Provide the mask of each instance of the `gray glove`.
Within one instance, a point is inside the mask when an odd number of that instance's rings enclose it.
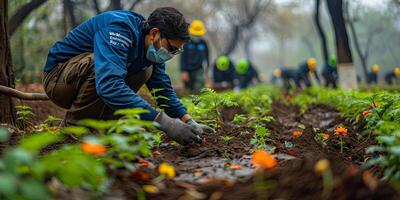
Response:
[[[208,126],[201,124],[197,123],[195,120],[191,119],[186,122],[186,124],[187,124],[193,127],[196,131],[196,132],[200,134],[200,135],[204,133],[215,133],[215,130],[212,128]]]
[[[159,123],[160,124],[160,128],[159,129],[163,131],[172,139],[178,143],[182,145],[186,145],[192,143],[193,141],[199,143],[203,142],[202,141],[201,137],[199,136],[200,132],[198,132],[191,126],[187,124],[186,124],[179,119],[170,118],[168,115],[163,112],[160,112],[158,116],[156,117],[155,121]]]

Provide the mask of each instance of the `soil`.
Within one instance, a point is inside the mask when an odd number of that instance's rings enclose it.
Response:
[[[172,181],[166,181],[157,185],[161,189],[160,193],[148,195],[149,199],[268,199],[398,199],[398,193],[385,183],[380,182],[368,171],[361,170],[359,166],[368,157],[365,153],[365,148],[375,143],[373,139],[365,138],[358,141],[357,136],[363,128],[363,124],[354,123],[341,117],[336,109],[330,106],[319,104],[314,104],[302,115],[298,107],[274,101],[270,113],[275,120],[264,125],[271,131],[269,148],[276,147],[275,154],[279,161],[278,167],[254,176],[254,168],[250,163],[251,152],[253,148],[250,142],[254,129],[247,127],[222,126],[216,135],[204,135],[204,142],[200,145],[193,145],[186,147],[168,144],[164,144],[156,150],[162,154],[149,160],[157,166],[162,161],[171,163],[177,171],[177,177]],[[317,161],[324,158],[329,159],[335,185],[333,191],[326,197],[322,197],[323,184],[321,176],[314,173],[314,166]],[[119,178],[114,185],[114,189],[127,198],[136,198],[132,177]],[[340,154],[339,138],[332,133],[339,124],[348,128],[349,136],[345,138],[346,148]],[[318,128],[320,132],[329,133],[330,139],[325,147],[314,139],[315,133],[314,128]],[[222,140],[221,135],[234,136],[228,143]],[[302,136],[296,138],[292,136],[292,131],[302,131]],[[230,164],[240,164],[242,169],[230,169]],[[266,180],[269,184],[263,187],[259,179]],[[292,148],[285,147],[285,141],[293,144]],[[152,176],[156,177],[153,172]]]
[[[217,134],[203,134],[203,143],[184,147],[166,141],[153,151],[160,151],[160,156],[154,156],[148,159],[151,165],[147,168],[139,168],[136,172],[120,171],[109,172],[113,180],[111,190],[102,199],[137,199],[137,190],[144,184],[152,184],[151,180],[158,176],[156,168],[161,162],[167,162],[174,165],[177,175],[173,180],[164,180],[156,185],[160,191],[155,194],[147,194],[148,199],[210,199],[214,200],[223,199],[367,199],[399,199],[399,194],[387,184],[376,179],[371,172],[359,169],[360,164],[369,158],[365,153],[365,148],[376,143],[372,137],[359,137],[364,130],[364,124],[343,118],[334,107],[321,104],[312,104],[302,115],[299,108],[293,105],[280,102],[274,102],[270,110],[270,115],[274,117],[273,121],[263,124],[271,133],[266,150],[274,150],[274,154],[278,160],[278,166],[274,169],[256,173],[250,161],[253,146],[249,144],[255,130],[245,125],[237,126],[230,123],[236,113],[242,113],[242,109],[238,107],[222,110],[223,120],[223,125],[217,129]],[[328,159],[334,179],[334,188],[326,197],[322,196],[323,185],[322,177],[314,172],[314,166],[317,161],[324,158]],[[50,114],[62,118],[65,112],[49,101],[23,102],[33,107],[38,123],[42,122]],[[345,126],[348,130],[348,137],[344,137],[345,147],[341,154],[338,136],[334,135],[334,129],[340,125]],[[329,134],[330,138],[326,146],[314,139],[316,131]],[[18,89],[31,92],[41,92],[40,87]],[[68,199],[72,193],[67,192],[56,199]],[[298,137],[292,137],[292,131],[301,131],[302,135]],[[149,177],[144,180],[137,177],[146,173]],[[231,136],[232,140],[226,141],[220,136]],[[240,165],[240,169],[232,169],[236,165]],[[79,198],[88,194],[79,194]],[[293,144],[290,149],[287,144]]]

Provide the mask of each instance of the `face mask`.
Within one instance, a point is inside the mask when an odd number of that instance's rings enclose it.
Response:
[[[150,44],[147,51],[146,56],[147,59],[153,62],[158,63],[164,63],[174,57],[174,55],[169,52],[163,47],[161,45],[161,38],[160,41],[160,45],[161,47],[157,50],[154,45],[154,43]]]

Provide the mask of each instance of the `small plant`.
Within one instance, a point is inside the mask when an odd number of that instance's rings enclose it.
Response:
[[[233,123],[234,123],[238,125],[239,125],[244,122],[247,118],[244,114],[235,114],[233,121]]]
[[[170,100],[169,98],[162,95],[160,95],[157,93],[164,90],[164,88],[153,88],[150,92],[152,97],[155,101],[160,102],[168,101]],[[169,105],[168,105],[164,103],[160,103],[158,106],[161,110],[165,108],[169,108]]]
[[[266,149],[266,141],[268,141],[268,137],[270,136],[270,133],[268,129],[263,126],[258,126],[256,129],[254,134],[253,137],[250,142],[254,146],[258,149]]]
[[[335,130],[335,135],[339,136],[340,140],[339,145],[340,143],[340,153],[343,153],[343,148],[344,144],[343,137],[347,137],[348,136],[348,132],[347,128],[346,128],[341,125],[342,126],[338,126]]]
[[[364,168],[369,168],[377,165],[383,168],[383,172],[381,174],[382,179],[385,181],[397,182],[400,181],[400,133],[397,129],[397,132],[395,132],[391,135],[382,135],[377,137],[379,144],[369,147],[366,152],[369,154],[373,154],[378,155],[364,163]]]
[[[318,142],[322,144],[322,146],[326,146],[328,141],[330,137],[330,135],[329,134],[325,132],[320,132],[322,131],[318,128],[313,128],[313,130],[315,134],[314,139]]]
[[[219,125],[221,122],[221,115],[220,110],[225,107],[230,107],[239,105],[231,100],[231,96],[227,94],[223,95],[216,93],[213,89],[209,88],[205,88],[201,91],[201,95],[195,96],[193,100],[194,104],[200,112],[199,114],[201,113],[207,115],[203,118],[210,119],[211,119],[212,126],[218,129]]]
[[[16,106],[17,112],[17,121],[22,124],[23,127],[26,128],[33,128],[33,126],[34,126],[32,122],[33,118],[36,115],[32,112],[32,108],[30,106],[24,105],[18,105],[20,106]]]
[[[223,136],[221,136],[221,137],[225,143],[230,143],[228,142],[234,138],[233,136],[225,135]]]
[[[326,146],[328,141],[330,137],[331,136],[327,133],[317,133],[314,138],[316,141],[320,143],[324,146]]]

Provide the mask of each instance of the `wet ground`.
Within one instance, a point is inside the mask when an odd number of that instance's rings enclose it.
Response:
[[[138,180],[137,173],[123,171],[111,172],[110,176],[114,179],[111,191],[102,199],[137,199],[137,189],[144,184],[152,184],[150,179],[158,176],[155,166],[163,162],[168,162],[176,168],[177,176],[172,180],[158,183],[159,193],[147,196],[151,199],[242,199],[322,199],[322,178],[314,172],[314,164],[320,159],[325,158],[329,160],[334,178],[334,189],[325,199],[400,199],[395,191],[386,184],[378,181],[370,172],[359,169],[360,164],[369,158],[365,153],[365,148],[376,142],[371,138],[359,136],[364,132],[363,124],[342,118],[334,107],[318,104],[311,105],[302,115],[298,107],[280,102],[274,102],[271,108],[270,115],[274,117],[274,121],[263,124],[271,133],[267,146],[267,150],[275,149],[274,154],[280,163],[276,169],[266,171],[260,175],[254,176],[254,166],[250,165],[251,154],[254,149],[249,143],[255,131],[245,123],[238,127],[231,124],[234,114],[242,111],[240,108],[226,109],[222,113],[224,123],[217,134],[203,135],[204,141],[201,145],[195,145],[184,147],[165,142],[155,150],[160,152],[160,156],[149,158],[152,167],[136,171],[148,174],[150,178]],[[40,101],[28,101],[23,103],[31,106],[36,115],[36,123],[40,123],[50,114],[59,117],[63,117],[65,110],[59,108],[50,102]],[[333,134],[335,129],[339,124],[348,128],[349,136],[344,139],[345,144],[344,153],[340,153],[339,138]],[[330,138],[324,146],[314,139],[317,132],[329,134]],[[58,199],[71,199],[71,195],[81,198],[88,194],[81,191],[76,194],[66,190]],[[25,91],[36,92],[41,92],[40,87],[31,86],[27,88],[18,88]],[[292,137],[292,131],[302,131],[302,137]],[[232,136],[231,140],[227,142],[222,139],[223,135]]]
[[[250,142],[254,129],[245,126],[241,127],[225,126],[219,130],[217,135],[206,135],[204,144],[184,147],[164,143],[158,150],[162,155],[149,160],[156,165],[163,161],[169,162],[176,168],[177,176],[173,181],[163,182],[157,186],[162,190],[158,193],[148,196],[152,199],[322,199],[322,178],[314,172],[314,164],[320,159],[326,158],[330,161],[335,187],[325,199],[398,199],[397,193],[387,185],[378,181],[370,172],[361,170],[358,166],[368,157],[365,153],[365,148],[374,143],[372,139],[357,139],[357,135],[363,130],[362,124],[353,123],[341,117],[336,109],[329,106],[317,104],[313,105],[302,115],[296,106],[276,102],[272,105],[271,114],[276,119],[264,125],[272,132],[268,148],[276,147],[274,154],[279,161],[278,168],[271,170],[265,171],[261,178],[269,184],[264,184],[260,181],[260,175],[254,176],[254,168],[250,163],[252,148]],[[346,144],[343,153],[340,153],[339,138],[332,133],[339,124],[348,128],[349,136],[344,140]],[[125,196],[134,198],[136,194],[132,189],[131,179],[127,178],[121,182],[117,181],[118,190]],[[316,132],[328,133],[330,138],[325,146],[314,139]],[[229,135],[234,138],[228,142],[224,142],[220,135]],[[300,131],[304,134],[300,137],[292,137],[292,131]]]

